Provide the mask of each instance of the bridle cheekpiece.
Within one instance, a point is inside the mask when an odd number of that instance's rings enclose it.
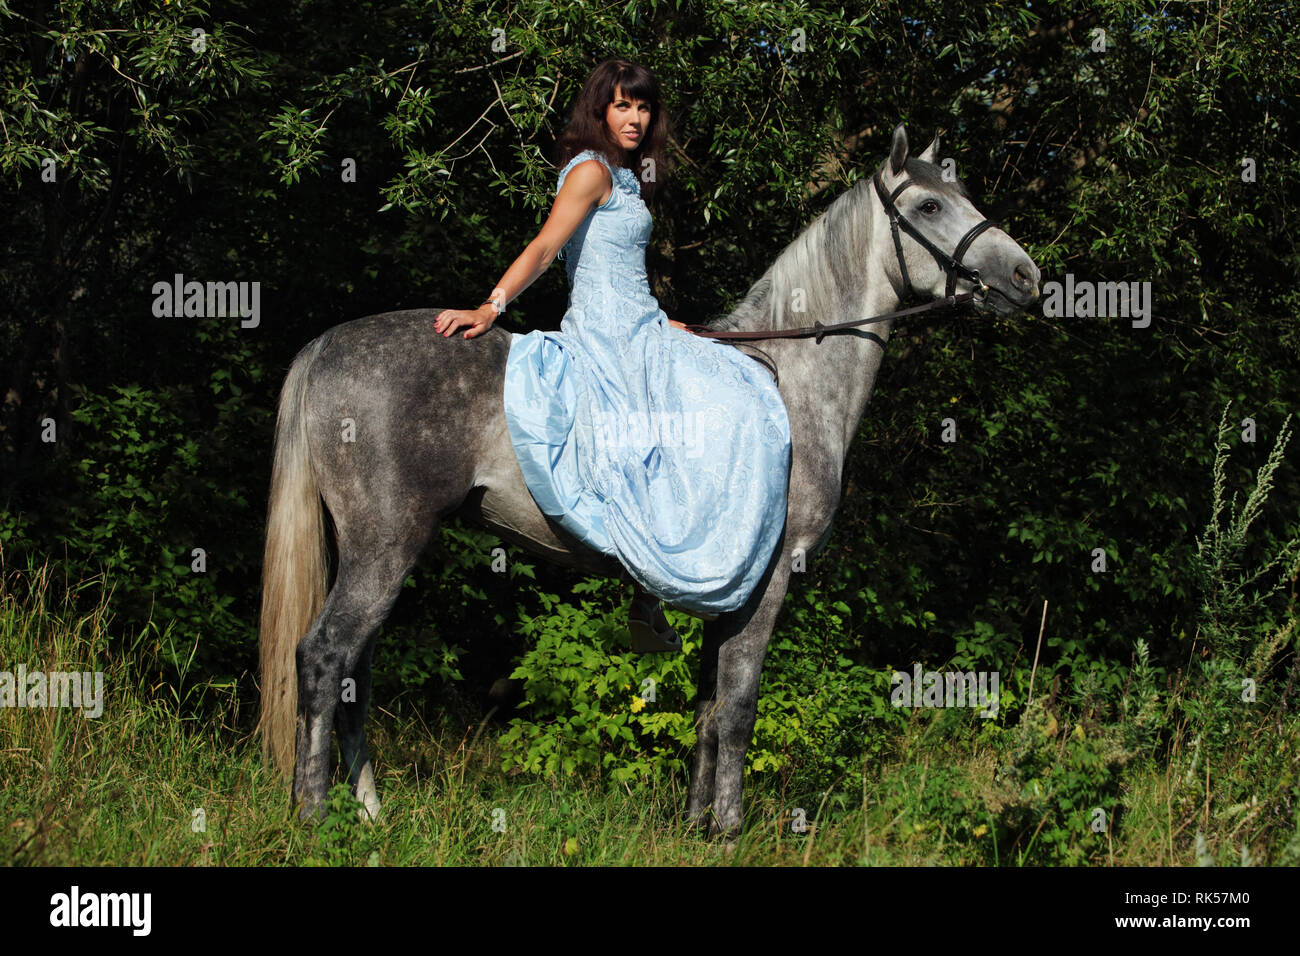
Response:
[[[898,209],[896,203],[897,198],[905,189],[914,184],[914,180],[906,179],[887,195],[878,170],[873,176],[873,186],[890,220],[891,231],[904,286],[904,300],[917,297],[911,283],[901,243],[900,230],[906,232],[931,253],[947,276],[945,298],[953,297],[957,279],[962,278],[973,282],[979,291],[976,300],[981,300],[990,288],[981,280],[979,271],[963,265],[961,260],[975,239],[988,228],[1000,226],[998,222],[986,219],[972,227],[962,238],[951,256],[939,248],[907,219]]]

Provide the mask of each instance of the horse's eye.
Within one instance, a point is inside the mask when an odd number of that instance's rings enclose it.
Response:
[[[920,209],[925,215],[933,215],[939,211],[940,207],[938,203],[932,199],[928,199],[921,204]]]

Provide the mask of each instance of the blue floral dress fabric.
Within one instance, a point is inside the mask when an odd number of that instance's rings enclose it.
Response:
[[[525,480],[539,508],[592,548],[617,557],[643,587],[675,607],[708,613],[729,612],[742,606],[762,578],[785,524],[791,436],[785,404],[768,371],[734,347],[672,327],[650,291],[644,261],[653,223],[632,170],[612,167],[603,155],[589,149],[575,156],[559,174],[557,193],[570,169],[594,158],[610,168],[614,186],[609,200],[591,211],[561,251],[572,290],[560,332],[512,333],[504,386],[504,404],[510,436]]]

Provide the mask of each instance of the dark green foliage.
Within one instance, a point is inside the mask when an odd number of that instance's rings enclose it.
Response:
[[[361,804],[353,797],[347,784],[339,783],[331,787],[326,800],[322,817],[313,835],[314,840],[313,851],[305,860],[304,866],[335,866],[378,865],[379,852],[374,830],[363,825],[360,818]]]
[[[663,83],[682,155],[661,193],[649,259],[652,287],[670,316],[692,322],[730,307],[811,219],[879,162],[900,119],[919,148],[935,128],[979,207],[1027,247],[1045,277],[1152,282],[1155,315],[1148,329],[1117,319],[971,317],[897,328],[845,472],[845,493],[830,543],[795,579],[769,653],[750,764],[757,784],[791,806],[857,807],[861,776],[882,781],[874,798],[920,825],[913,840],[959,841],[969,862],[1082,862],[1109,859],[1117,829],[1147,810],[1126,803],[1124,779],[1174,765],[1169,804],[1188,821],[1209,796],[1238,844],[1208,836],[1201,858],[1236,862],[1250,832],[1274,859],[1300,860],[1290,724],[1278,721],[1296,699],[1296,541],[1300,534],[1300,484],[1285,441],[1300,392],[1300,262],[1296,250],[1300,53],[1290,6],[1272,1],[1224,8],[1094,0],[1061,12],[1048,5],[645,3],[598,10],[583,2],[228,5],[0,2],[0,545],[9,568],[53,556],[71,580],[108,572],[117,655],[148,645],[154,666],[171,685],[235,682],[250,717],[264,517],[277,389],[296,350],[334,323],[391,308],[476,305],[539,228],[555,185],[548,150],[587,71],[602,57],[623,54],[654,68]],[[376,704],[477,723],[491,681],[514,672],[527,697],[502,737],[506,766],[547,775],[588,768],[619,787],[683,776],[696,660],[634,659],[621,651],[624,616],[618,591],[506,548],[505,572],[492,569],[496,538],[453,522],[444,526],[382,630],[375,658]],[[889,706],[890,675],[913,664],[1002,674],[1000,716],[913,712]],[[151,287],[173,277],[262,282],[261,323],[153,316]],[[567,291],[553,268],[505,316],[509,328],[557,327]],[[923,767],[943,739],[970,741],[981,760],[908,777],[897,762]],[[1162,852],[1193,852],[1197,827],[1188,823]],[[631,711],[645,679],[656,680],[656,702]],[[1228,490],[1266,476],[1236,510]],[[1099,807],[1110,831],[1091,829]]]

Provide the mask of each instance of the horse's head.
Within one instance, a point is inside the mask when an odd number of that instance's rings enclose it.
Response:
[[[932,299],[963,292],[980,292],[980,283],[988,288],[978,306],[1005,315],[1023,310],[1038,298],[1040,271],[1026,252],[995,224],[990,222],[974,207],[959,180],[938,165],[938,136],[919,156],[910,156],[907,136],[901,123],[894,131],[890,155],[877,172],[871,185],[885,214],[875,236],[890,253],[886,273],[903,299],[911,293]]]

